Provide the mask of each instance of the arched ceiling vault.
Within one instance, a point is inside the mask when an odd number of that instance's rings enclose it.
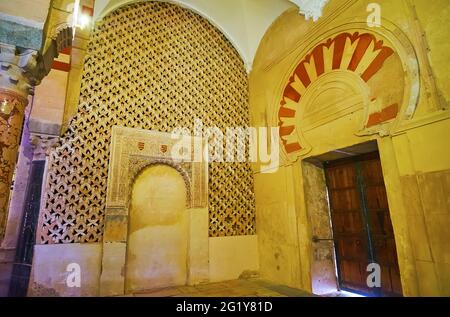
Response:
[[[287,0],[155,0],[172,3],[191,10],[206,18],[226,36],[239,53],[245,64],[248,73],[250,72],[258,46],[266,31],[270,26],[274,20],[278,18],[285,10],[296,6]],[[95,0],[94,20],[98,21],[114,10],[122,6],[146,0]]]

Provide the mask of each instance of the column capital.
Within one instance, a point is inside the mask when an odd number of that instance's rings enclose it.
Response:
[[[4,90],[6,90],[21,96],[26,99],[28,95],[33,94],[33,86],[39,84],[41,79],[46,75],[44,74],[40,74],[37,65],[38,65],[39,53],[36,51],[28,49],[21,49],[11,45],[0,43],[0,87]]]
[[[12,45],[0,42],[0,87],[7,90],[17,93],[26,99],[29,95],[33,95],[35,86],[39,85],[42,79],[50,72],[53,61],[58,55],[61,50],[72,45],[72,28],[64,23],[64,27],[55,28],[56,33],[52,35],[51,39],[44,52],[39,51],[32,49],[27,49]]]
[[[299,7],[299,13],[305,16],[305,20],[309,20],[311,17],[315,23],[322,15],[325,5],[330,1],[328,0],[288,0],[293,3]]]
[[[50,151],[56,147],[60,139],[59,136],[47,135],[40,134],[30,133],[30,143],[33,149],[33,161],[41,160],[45,160],[45,159],[50,153]]]

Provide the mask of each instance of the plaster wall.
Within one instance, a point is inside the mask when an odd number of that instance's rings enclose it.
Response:
[[[127,292],[170,286],[184,285],[187,281],[188,257],[188,217],[186,209],[186,202],[187,198],[184,180],[177,170],[163,165],[146,168],[136,179],[133,186],[131,201],[129,232],[127,250],[125,287]]]
[[[98,296],[101,267],[102,253],[102,243],[92,243],[90,244],[40,245],[35,245],[33,261],[33,268],[31,273],[29,290],[28,291],[29,296]],[[80,287],[73,286],[66,281],[72,281],[71,275],[74,271],[70,265],[74,263],[79,266],[80,278]]]
[[[257,235],[250,235],[246,236],[222,237],[213,237],[209,238],[209,282],[215,282],[253,277],[258,275],[259,271],[258,242]]]
[[[29,296],[95,296],[106,295],[109,289],[115,289],[119,284],[123,285],[123,280],[126,267],[126,263],[116,263],[123,258],[122,254],[126,252],[126,244],[110,243],[105,246],[101,243],[36,245],[34,250],[33,267],[30,279]],[[219,237],[209,238],[209,250],[202,250],[203,244],[191,240],[190,251],[194,254],[189,257],[191,274],[198,276],[195,280],[189,279],[186,284],[193,285],[210,282],[217,282],[259,276],[258,237],[255,235],[251,236]],[[80,266],[81,278],[81,287],[69,287],[66,280],[71,279],[68,267],[72,263],[76,263]],[[102,258],[105,254],[109,255],[105,258],[115,263],[115,267],[119,267],[118,271],[109,271],[107,275],[101,275],[102,269]],[[195,210],[191,210],[191,221],[201,215],[197,214]],[[100,290],[100,278],[104,279],[102,286],[105,289]],[[208,263],[206,272],[202,267],[204,262]],[[192,273],[192,266],[197,271]],[[189,230],[195,230],[195,225]]]
[[[312,226],[308,216],[308,205],[305,201],[305,171],[301,163],[303,159],[371,140],[377,140],[381,158],[396,241],[404,296],[448,296],[450,288],[449,277],[449,220],[449,182],[450,154],[448,136],[450,132],[450,124],[448,107],[447,62],[450,56],[445,47],[446,36],[437,30],[437,25],[449,19],[449,5],[447,1],[434,1],[429,11],[425,1],[405,1],[380,1],[383,21],[394,24],[399,33],[403,33],[411,44],[420,69],[419,92],[414,114],[408,118],[399,114],[396,120],[396,126],[387,133],[360,134],[358,122],[363,122],[364,113],[359,111],[350,112],[308,131],[303,135],[311,146],[310,151],[301,155],[295,160],[284,160],[277,172],[271,174],[261,173],[258,163],[254,165],[260,266],[262,277],[312,291]],[[305,42],[320,43],[324,34],[346,23],[365,23],[368,14],[366,8],[370,1],[344,1],[334,0],[325,7],[324,16],[316,23],[306,21],[293,9],[286,12],[275,21],[261,42],[250,78],[250,111],[253,126],[272,126],[278,122],[270,119],[276,116],[284,88],[293,70],[305,53]],[[414,90],[407,80],[391,72],[391,76],[383,76],[377,84],[371,86],[372,90],[390,91],[404,84],[406,89]],[[379,31],[366,27],[364,31]]]

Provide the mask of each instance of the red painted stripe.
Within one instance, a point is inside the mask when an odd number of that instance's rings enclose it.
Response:
[[[324,73],[324,66],[323,47],[325,45],[320,45],[314,49],[313,54],[315,65],[316,72],[317,76],[318,77]]]
[[[71,64],[62,62],[55,60],[54,60],[52,65],[52,69],[68,72],[70,71],[70,65]]]
[[[397,116],[398,112],[398,104],[394,104],[385,108],[380,112],[374,113],[369,116],[368,121],[366,125],[368,128],[379,124],[386,121],[393,119]]]
[[[382,67],[384,63],[394,52],[391,48],[387,47],[383,47],[381,51],[371,64],[367,69],[362,75],[361,78],[366,82],[368,82]]]
[[[70,46],[68,47],[67,47],[60,51],[59,53],[68,55],[72,55],[71,54],[72,47]]]
[[[368,34],[362,34],[359,41],[351,60],[348,67],[348,70],[355,71],[357,68],[360,62],[364,56],[369,46],[372,41],[376,41],[374,37]]]
[[[397,116],[398,112],[398,104],[393,104],[383,109],[381,113],[381,119],[383,122],[386,121],[393,119]]]
[[[289,85],[285,87],[284,93],[284,97],[288,98],[296,102],[298,102],[299,101],[301,96],[293,87]],[[293,81],[292,79],[291,84]]]
[[[367,128],[374,126],[380,123],[381,123],[381,113],[379,112],[375,113],[369,115],[368,121],[366,125]]]
[[[289,135],[295,130],[295,126],[281,126],[279,131],[280,137]]]
[[[295,71],[295,73],[299,78],[305,87],[306,88],[310,85],[311,81],[308,74],[307,73],[304,65],[305,61],[302,61],[297,67]],[[309,57],[307,60],[309,61]]]
[[[92,17],[94,14],[94,9],[90,7],[86,6],[82,6],[82,14],[84,14],[88,15]]]
[[[333,64],[332,68],[333,70],[340,69],[341,64],[347,38],[351,35],[347,33],[344,33],[337,36],[334,41],[335,45],[334,47],[333,58]]]
[[[278,112],[279,118],[290,118],[295,117],[295,115],[296,111],[288,108],[281,107]]]
[[[290,143],[292,144],[287,144],[285,145],[285,149],[288,154],[291,153],[301,150],[302,148],[299,143]]]

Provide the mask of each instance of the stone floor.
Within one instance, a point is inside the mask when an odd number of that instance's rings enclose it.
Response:
[[[277,284],[258,278],[256,279],[245,279],[214,283],[191,286],[172,287],[156,290],[138,292],[127,296],[142,297],[306,297],[315,296],[304,291]]]

